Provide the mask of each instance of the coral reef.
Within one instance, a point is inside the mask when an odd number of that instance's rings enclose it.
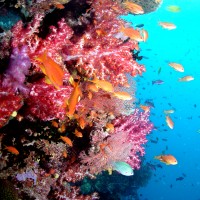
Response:
[[[52,199],[58,200],[69,199],[100,199],[95,190],[83,195],[77,182],[82,180],[86,177],[93,179],[99,174],[106,170],[112,171],[114,162],[124,162],[135,170],[139,170],[141,163],[141,157],[146,153],[143,145],[147,142],[146,135],[150,133],[153,127],[149,119],[149,112],[140,112],[135,106],[135,86],[133,82],[128,81],[127,75],[134,77],[141,74],[145,71],[145,67],[137,63],[132,53],[139,50],[139,42],[129,35],[124,35],[122,30],[130,26],[118,16],[128,14],[128,10],[120,5],[120,1],[104,0],[88,0],[29,1],[20,0],[16,1],[1,2],[6,11],[10,8],[14,9],[20,17],[20,20],[7,30],[3,30],[0,37],[1,52],[0,59],[0,163],[0,178],[6,185],[6,193],[11,194],[11,198],[16,199],[15,191],[11,187],[17,188],[18,199],[37,199],[41,200]]]

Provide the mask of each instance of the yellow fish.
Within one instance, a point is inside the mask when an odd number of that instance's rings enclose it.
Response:
[[[162,28],[170,30],[176,29],[176,25],[172,23],[166,22],[159,22],[159,24]]]
[[[183,76],[185,77],[179,78],[180,83],[181,82],[186,82],[194,80],[194,77],[189,75],[187,76]]]
[[[163,155],[155,156],[154,159],[156,159],[166,164],[167,165],[174,165],[178,164],[178,163],[175,157],[174,156],[169,154],[170,155]]]
[[[42,71],[47,77],[48,81],[55,86],[56,89],[59,89],[63,84],[64,72],[60,66],[53,60],[47,55],[47,51],[46,50],[43,54],[35,58],[35,60],[37,60],[42,63],[39,65]]]
[[[171,12],[180,12],[181,10],[179,6],[175,5],[169,5],[171,6],[167,6],[167,10]]]
[[[97,87],[98,88],[99,88],[105,91],[109,92],[113,92],[114,90],[114,89],[111,83],[105,80],[100,80],[95,77],[92,81],[91,79],[91,82],[95,83]]]
[[[178,63],[172,62],[168,63],[169,65],[170,66],[175,69],[175,70],[180,72],[184,72],[184,69],[182,65]]]
[[[129,93],[122,91],[117,91],[119,92],[114,92],[113,95],[114,96],[119,99],[124,100],[131,100],[133,98]]]

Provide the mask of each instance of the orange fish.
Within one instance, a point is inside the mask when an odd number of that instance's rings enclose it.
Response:
[[[107,123],[106,126],[106,131],[110,132],[111,130],[111,132],[114,131],[114,125],[111,123]]]
[[[98,89],[99,88],[100,88],[105,91],[109,92],[113,92],[114,90],[114,89],[111,83],[105,80],[100,80],[95,77],[92,81],[91,79],[91,82],[95,83]]]
[[[141,34],[140,30],[134,29],[130,27],[124,28],[126,27],[122,27],[120,30],[120,32],[121,32],[126,36],[130,38],[132,40],[134,40],[138,42],[142,42],[143,40],[143,36]]]
[[[170,30],[176,29],[176,25],[172,23],[166,22],[159,22],[159,24],[162,28]]]
[[[9,152],[16,155],[19,155],[19,152],[15,147],[11,146],[6,146],[5,149]]]
[[[143,8],[139,5],[135,3],[129,1],[125,1],[123,4],[128,11],[134,14],[143,14],[144,12]]]
[[[70,138],[66,136],[60,136],[61,139],[67,144],[71,147],[73,146],[73,144]]]
[[[144,42],[146,42],[146,41],[148,38],[148,32],[146,30],[142,29],[141,32],[142,37]]]
[[[181,82],[186,82],[194,80],[194,77],[189,75],[187,76],[183,76],[185,77],[179,78],[180,83]]]
[[[66,130],[66,124],[64,123],[62,123],[58,130],[60,133],[64,133]]]
[[[166,118],[166,122],[169,128],[172,129],[174,128],[174,123],[171,118],[167,115]]]
[[[140,108],[146,112],[149,112],[150,110],[150,106],[142,105],[140,105]]]
[[[79,117],[77,120],[79,125],[81,129],[84,129],[86,125],[86,122],[84,118],[83,117]]]
[[[54,121],[51,122],[53,123],[51,123],[53,127],[58,128],[59,126],[58,122]]]
[[[82,139],[83,135],[80,131],[79,132],[76,128],[74,133],[76,137],[81,137]]]
[[[169,65],[170,66],[175,69],[175,70],[180,72],[184,72],[184,69],[182,65],[178,63],[172,62],[168,63]]]
[[[55,2],[54,5],[57,9],[64,9],[65,8],[64,5],[63,5],[60,3]]]
[[[160,156],[156,156],[153,158],[159,160],[167,165],[174,165],[178,164],[177,160],[176,159],[173,155],[158,155]]]
[[[96,84],[92,83],[88,84],[87,85],[87,90],[94,92],[98,92],[98,86],[97,88]]]
[[[68,155],[66,150],[64,150],[62,154],[64,158],[67,158]]]
[[[80,88],[79,83],[72,81],[72,83],[74,87],[74,88],[67,103],[68,107],[67,115],[68,117],[72,117],[75,111],[77,103],[78,103],[82,95],[81,89]]]
[[[47,55],[47,51],[46,50],[43,54],[37,57],[35,59],[42,63],[39,65],[42,71],[47,77],[48,81],[55,86],[56,89],[59,89],[63,84],[64,72],[60,66],[53,60]]]
[[[113,95],[114,96],[119,99],[124,100],[131,100],[133,98],[129,93],[122,91],[117,91],[119,92],[114,92]]]

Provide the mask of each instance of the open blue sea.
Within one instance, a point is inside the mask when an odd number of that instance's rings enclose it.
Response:
[[[145,104],[145,100],[154,104],[154,108],[151,109],[151,119],[156,128],[148,137],[149,141],[146,146],[145,162],[160,167],[152,168],[153,175],[146,185],[139,190],[140,200],[200,200],[200,27],[199,23],[200,15],[200,0],[164,0],[162,4],[157,11],[148,14],[136,16],[130,15],[123,17],[126,21],[131,22],[134,26],[138,24],[144,24],[144,29],[148,30],[149,36],[148,40],[144,43],[140,43],[140,55],[144,57],[140,62],[146,66],[146,72],[140,77],[136,77],[137,89],[136,96],[140,104]],[[166,165],[154,159],[154,155],[161,155],[162,153],[174,155],[178,161],[178,165]],[[172,109],[176,111],[170,115],[174,123],[174,130],[167,127],[163,110]],[[177,28],[173,30],[164,29],[158,25],[159,21],[171,22],[177,25]],[[182,64],[185,70],[183,73],[176,71],[167,64],[170,62],[176,62]],[[194,77],[194,80],[189,82],[179,82],[178,79],[189,74]],[[180,7],[180,12],[169,12],[166,8],[171,5],[176,5]],[[156,80],[161,80],[165,82],[160,85],[151,83]]]

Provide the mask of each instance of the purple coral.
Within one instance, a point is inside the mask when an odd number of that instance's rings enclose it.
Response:
[[[16,93],[18,90],[23,94],[27,94],[28,90],[28,89],[24,84],[26,77],[27,74],[28,76],[29,69],[31,65],[31,62],[29,57],[27,53],[27,46],[23,46],[21,49],[17,48],[17,47],[13,49],[10,59],[9,65],[5,73],[5,75],[2,83],[3,87],[5,87],[12,88]]]

